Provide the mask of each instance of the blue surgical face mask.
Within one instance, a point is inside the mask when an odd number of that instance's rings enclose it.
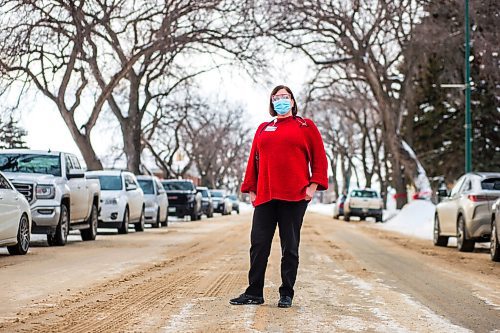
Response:
[[[280,99],[282,100],[275,101],[274,100],[273,105],[275,112],[279,115],[284,115],[288,113],[290,111],[291,107],[291,101],[288,99]]]

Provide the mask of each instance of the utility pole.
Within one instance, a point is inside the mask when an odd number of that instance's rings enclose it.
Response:
[[[465,173],[472,172],[472,135],[471,112],[471,91],[470,68],[470,34],[469,11],[469,0],[465,0],[465,71],[464,75],[465,77],[464,84],[440,84],[440,88],[459,88],[465,90],[465,122],[464,126],[465,130]]]
[[[470,101],[471,97],[470,66],[470,35],[469,12],[469,0],[465,0],[465,172],[467,173],[472,171],[472,137],[471,133],[472,131]]]

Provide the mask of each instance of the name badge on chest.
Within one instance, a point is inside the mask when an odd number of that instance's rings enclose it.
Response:
[[[265,129],[265,131],[269,132],[273,132],[276,131],[277,127],[275,126],[267,126]]]

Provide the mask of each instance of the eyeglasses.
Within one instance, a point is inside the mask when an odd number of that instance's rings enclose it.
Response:
[[[271,100],[273,101],[271,102],[275,102],[280,100],[284,100],[286,99],[291,100],[291,96],[288,94],[284,94],[282,95],[276,95],[272,96]]]

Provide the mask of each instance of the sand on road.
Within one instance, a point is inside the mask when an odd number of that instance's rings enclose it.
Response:
[[[0,331],[7,332],[210,332],[214,331],[283,332],[347,332],[351,331],[408,332],[489,332],[500,328],[500,265],[491,262],[485,251],[463,254],[452,248],[435,248],[428,242],[372,228],[367,221],[348,223],[308,212],[302,229],[300,263],[293,308],[277,309],[280,259],[279,241],[276,234],[266,276],[265,304],[260,306],[230,306],[228,300],[244,291],[247,281],[250,214],[234,215],[195,222],[172,223],[169,227],[124,235],[100,234],[95,242],[80,242],[76,236],[65,248],[45,247],[41,241],[25,257],[12,257],[0,252]]]

